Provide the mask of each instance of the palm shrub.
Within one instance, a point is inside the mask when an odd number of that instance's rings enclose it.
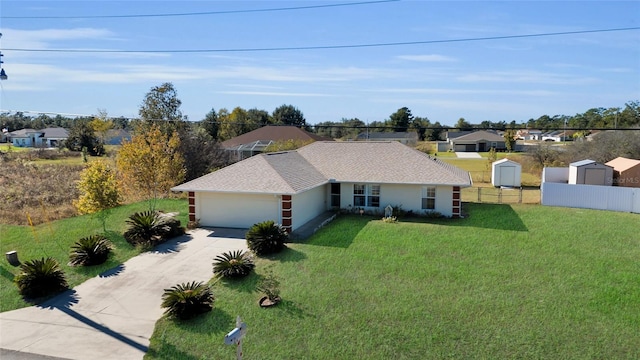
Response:
[[[113,247],[110,241],[105,237],[101,235],[94,235],[82,238],[72,245],[70,254],[69,256],[71,265],[78,266],[78,265],[85,266],[96,265],[104,263],[107,259]]]
[[[37,259],[26,262],[20,266],[20,271],[14,280],[18,287],[20,293],[27,298],[37,298],[57,293],[67,289],[68,285],[65,274],[56,260],[50,257]]]
[[[133,245],[153,245],[161,242],[169,238],[184,234],[184,230],[180,225],[180,221],[170,214],[166,214],[156,211],[145,211],[132,214],[126,222],[130,226],[123,235],[127,242]]]
[[[240,278],[249,275],[255,266],[253,259],[250,253],[240,250],[236,250],[238,251],[226,252],[214,258],[213,267],[213,272],[218,276],[229,278]]]
[[[188,283],[184,283],[176,285],[168,289],[165,289],[162,298],[162,308],[166,308],[165,314],[183,320],[188,319],[205,312],[211,311],[213,307],[214,297],[213,293],[210,287],[200,282],[195,282]]]
[[[279,252],[285,248],[285,244],[288,240],[288,232],[280,225],[271,220],[270,220],[255,224],[248,230],[245,236],[247,241],[248,248],[258,255],[264,255]]]

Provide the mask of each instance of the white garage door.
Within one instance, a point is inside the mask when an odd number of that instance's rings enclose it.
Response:
[[[216,227],[243,228],[248,228],[256,223],[268,220],[273,220],[279,223],[279,208],[278,204],[279,198],[273,195],[254,195],[232,194],[210,193],[200,193],[197,201],[199,201],[199,214],[197,214],[201,226]]]

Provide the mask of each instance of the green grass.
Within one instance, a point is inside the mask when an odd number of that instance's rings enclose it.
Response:
[[[237,314],[249,325],[243,348],[246,359],[439,359],[568,358],[631,359],[640,357],[640,239],[637,235],[638,214],[524,205],[464,204],[469,216],[465,219],[391,223],[359,216],[342,216],[302,244],[292,244],[280,255],[257,262],[257,274],[241,281],[222,281],[214,284],[216,299],[213,311],[188,322],[176,322],[164,318],[158,321],[146,359],[234,359],[235,347],[223,345],[224,334],[233,329]],[[254,291],[255,283],[269,268],[280,278],[283,302],[274,308],[260,309],[257,304],[259,294]]]
[[[106,235],[115,245],[114,251],[106,263],[100,265],[88,267],[72,267],[67,265],[71,245],[81,238],[103,232],[102,222],[94,216],[87,215],[64,219],[32,227],[26,226],[0,225],[0,233],[1,239],[0,248],[3,254],[9,251],[16,250],[21,262],[37,258],[50,256],[58,260],[66,274],[70,286],[74,286],[109,269],[114,268],[133,256],[139,254],[139,250],[128,244],[122,235],[127,226],[125,220],[135,212],[148,210],[148,203],[144,202],[114,208],[107,220],[106,227],[107,231]],[[17,286],[13,282],[14,275],[18,273],[19,268],[11,266],[4,258],[0,263],[0,311],[6,311],[31,305],[18,294]],[[159,210],[180,212],[179,218],[185,227],[187,219],[187,202],[183,200],[160,200],[156,207]]]

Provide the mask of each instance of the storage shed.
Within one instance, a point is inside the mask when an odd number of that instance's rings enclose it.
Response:
[[[601,185],[611,186],[613,182],[613,167],[604,164],[600,164],[593,160],[588,159],[569,164],[569,184]]]
[[[622,157],[619,157],[604,164],[613,167],[614,171],[614,177],[613,182],[615,186],[632,187],[640,188],[640,160],[631,159]]]
[[[492,182],[493,186],[498,187],[521,187],[521,165],[514,161],[504,158],[506,159],[499,160],[492,163]]]

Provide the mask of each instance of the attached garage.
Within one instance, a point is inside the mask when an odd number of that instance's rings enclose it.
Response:
[[[271,194],[251,194],[198,192],[195,199],[196,207],[196,216],[201,226],[212,227],[248,228],[254,224],[268,220],[273,220],[280,223],[279,208],[279,197]]]

